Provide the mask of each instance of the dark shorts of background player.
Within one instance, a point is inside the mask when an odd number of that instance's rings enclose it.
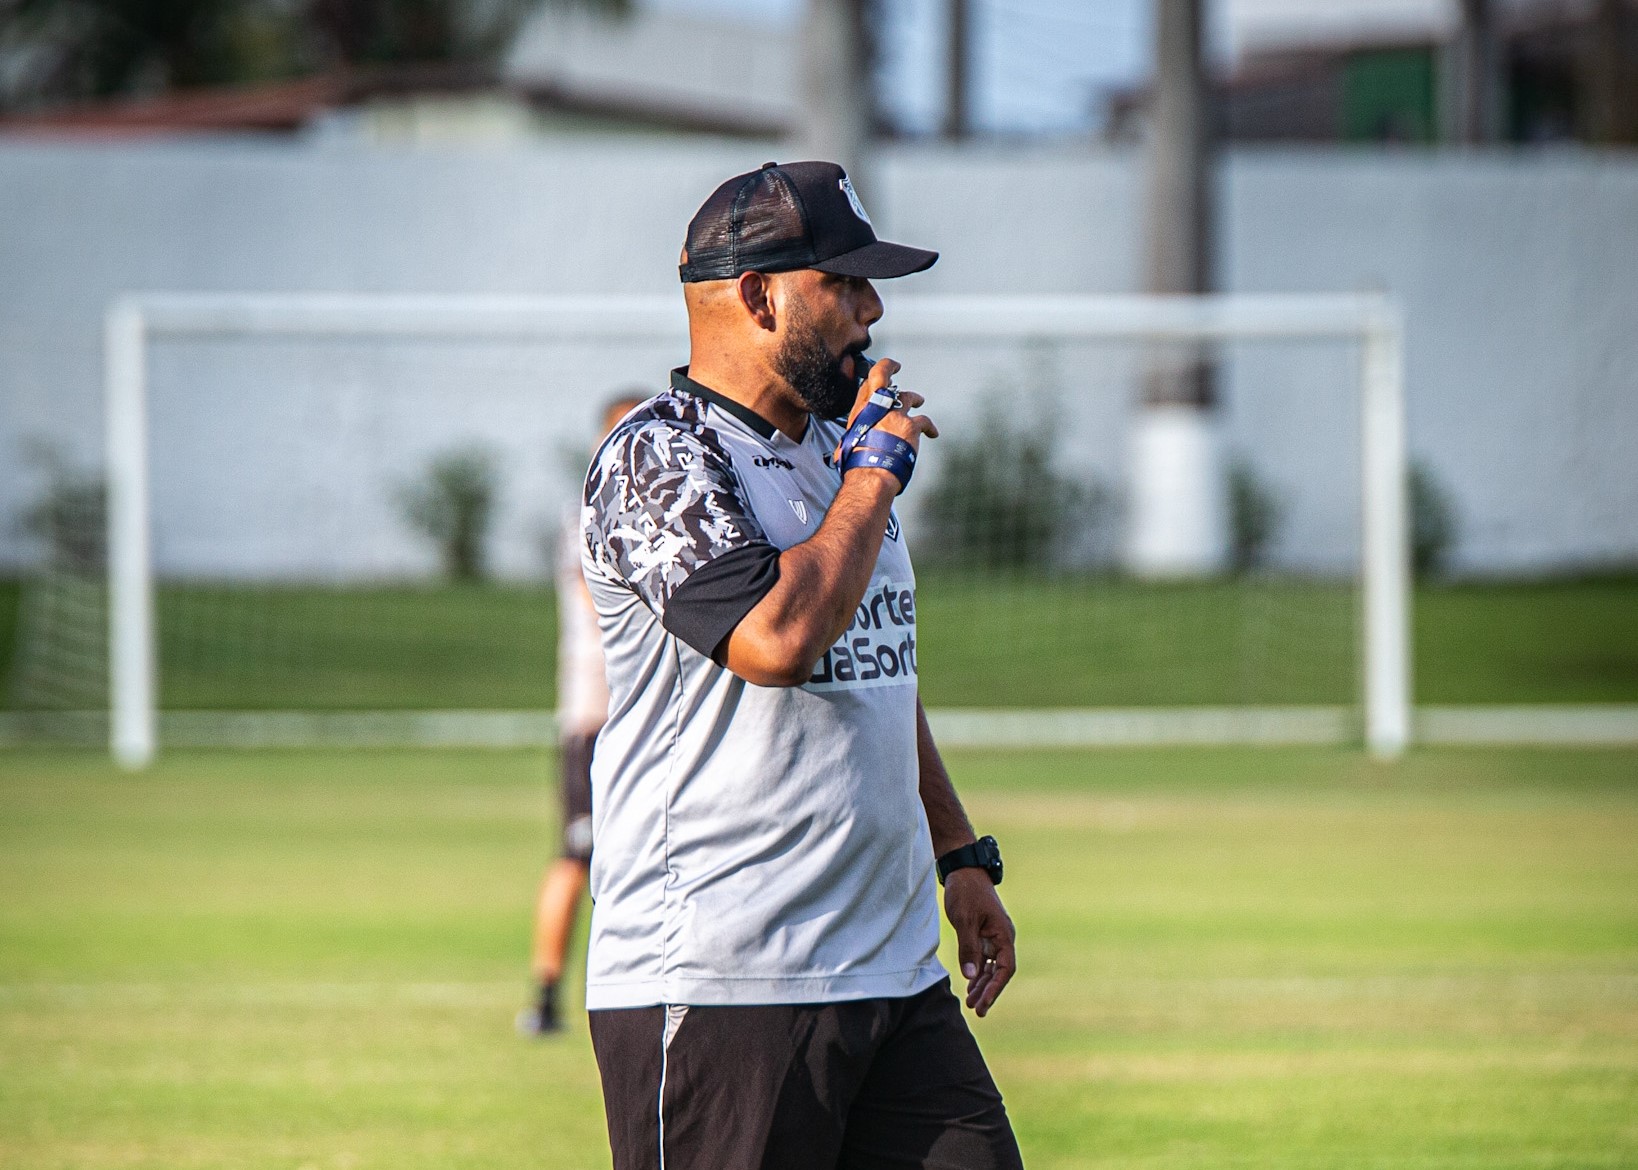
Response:
[[[589,864],[592,850],[591,812],[592,808],[590,768],[597,732],[565,734],[560,743],[560,785],[562,834],[561,857]]]
[[[615,1170],[1019,1170],[1021,1157],[1001,1098],[946,980],[914,997],[824,1004],[603,1010],[589,1013],[591,1034],[601,1074]]]

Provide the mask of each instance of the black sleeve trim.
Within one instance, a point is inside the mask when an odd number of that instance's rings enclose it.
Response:
[[[780,550],[768,543],[759,542],[734,548],[703,564],[673,590],[661,619],[664,628],[703,655],[717,661],[718,649],[746,614],[771,590],[778,579]]]

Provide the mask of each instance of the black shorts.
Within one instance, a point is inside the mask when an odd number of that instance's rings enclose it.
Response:
[[[589,862],[592,850],[591,760],[597,735],[596,731],[566,735],[560,742],[560,788],[562,833],[561,856],[568,859]]]
[[[1021,1157],[1000,1095],[946,980],[914,997],[822,1004],[731,1007],[654,1007],[590,1012],[590,1030],[601,1074],[615,1170],[1021,1170]]]

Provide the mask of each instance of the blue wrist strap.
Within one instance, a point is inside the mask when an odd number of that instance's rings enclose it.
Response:
[[[885,387],[874,392],[839,442],[839,452],[844,459],[883,418],[899,405],[897,393]]]
[[[841,467],[843,473],[859,467],[874,468],[890,471],[900,482],[899,494],[909,483],[915,466],[916,452],[911,443],[892,435],[867,430],[850,449],[846,448]]]

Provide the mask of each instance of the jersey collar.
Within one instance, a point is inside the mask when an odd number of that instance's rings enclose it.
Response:
[[[671,385],[673,390],[701,398],[736,418],[766,441],[772,441],[778,429],[771,423],[743,404],[691,379],[687,374],[687,366],[672,370]]]
[[[689,393],[732,415],[762,437],[763,441],[777,445],[788,441],[776,426],[741,401],[736,401],[689,377],[687,365],[679,365],[672,372],[672,390],[682,393]],[[808,415],[808,429],[802,434],[804,443],[812,433],[812,420],[814,416]]]

